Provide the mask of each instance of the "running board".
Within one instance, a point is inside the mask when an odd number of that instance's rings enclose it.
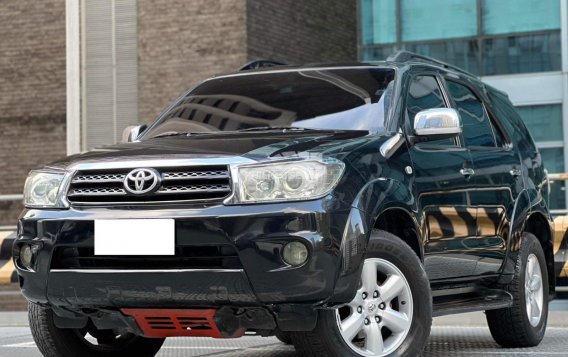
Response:
[[[511,294],[503,290],[498,290],[488,289],[475,293],[460,295],[434,297],[433,302],[433,315],[434,317],[452,314],[491,310],[511,307],[513,303],[513,298]]]

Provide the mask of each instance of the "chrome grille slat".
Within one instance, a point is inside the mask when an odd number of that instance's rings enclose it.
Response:
[[[73,178],[72,183],[97,183],[118,182],[123,182],[125,175],[123,174],[96,174],[94,175],[79,175]]]
[[[218,171],[197,171],[191,172],[193,171],[171,172],[165,172],[161,175],[163,180],[185,180],[208,179],[217,179],[228,178],[228,171],[216,170]]]
[[[76,188],[69,191],[68,196],[87,196],[108,195],[126,195],[125,190],[120,188]]]
[[[221,200],[230,195],[232,190],[228,165],[203,165],[201,166],[167,167],[155,167],[151,169],[156,171],[161,180],[160,186],[156,191],[142,194],[133,194],[124,189],[124,181],[128,174],[134,169],[85,170],[77,172],[71,181],[67,194],[67,198],[72,205],[91,205],[128,204],[141,204],[165,202],[184,202],[208,200]]]
[[[163,187],[156,192],[159,194],[172,194],[180,192],[219,192],[217,191],[226,192],[230,192],[231,190],[229,185],[217,184],[219,185],[213,184],[206,184],[202,185],[179,185]]]

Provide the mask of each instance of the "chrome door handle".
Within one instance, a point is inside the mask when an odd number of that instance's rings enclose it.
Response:
[[[511,176],[512,176],[516,177],[521,175],[521,170],[519,169],[511,169],[509,172]]]
[[[468,177],[474,175],[474,170],[470,168],[464,168],[460,169],[460,172],[463,176]]]

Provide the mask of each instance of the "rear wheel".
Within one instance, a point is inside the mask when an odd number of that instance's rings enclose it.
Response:
[[[399,356],[416,356],[420,353],[430,332],[432,308],[429,283],[420,260],[407,244],[392,234],[381,231],[374,231],[369,244],[367,256],[363,264],[360,280],[360,287],[351,302],[333,310],[321,310],[315,330],[307,333],[293,333],[292,338],[297,350],[305,356],[353,356],[378,357],[394,355]]]
[[[538,345],[543,339],[547,323],[548,309],[548,292],[549,288],[545,257],[539,241],[533,234],[524,232],[513,281],[506,288],[513,297],[513,305],[509,308],[486,311],[487,322],[494,340],[503,347],[530,347]]]
[[[162,346],[164,339],[150,339],[123,332],[111,330],[98,330],[91,324],[82,329],[60,329],[54,323],[54,314],[51,309],[30,303],[28,310],[29,323],[34,341],[44,357],[123,357],[127,356],[148,357],[154,357]]]

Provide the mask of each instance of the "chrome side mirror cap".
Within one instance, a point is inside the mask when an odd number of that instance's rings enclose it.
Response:
[[[430,109],[418,112],[415,117],[414,124],[414,134],[417,136],[424,136],[439,139],[437,138],[457,136],[462,133],[462,127],[458,112],[454,109],[448,108],[437,108],[433,109]]]
[[[123,132],[122,137],[122,142],[132,142],[136,140],[144,131],[147,127],[147,125],[143,124],[142,125],[130,126],[126,127]]]

